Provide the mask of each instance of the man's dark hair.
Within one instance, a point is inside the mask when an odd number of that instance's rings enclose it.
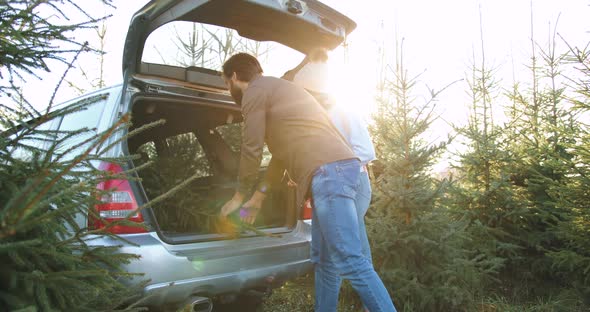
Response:
[[[223,74],[226,78],[230,78],[235,71],[238,80],[246,82],[249,82],[256,76],[263,73],[262,67],[258,61],[255,57],[246,53],[237,53],[229,58],[222,66]]]

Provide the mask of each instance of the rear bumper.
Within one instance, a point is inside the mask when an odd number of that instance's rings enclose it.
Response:
[[[123,268],[129,272],[145,274],[127,282],[133,285],[149,279],[144,289],[143,304],[153,306],[184,302],[188,297],[195,296],[211,297],[224,294],[236,294],[249,290],[277,286],[288,280],[312,271],[313,266],[310,261],[309,246],[310,237],[308,224],[300,222],[293,231],[278,237],[259,237],[243,239],[187,244],[169,245],[161,241],[155,232],[127,235],[123,237],[131,243],[106,237],[91,240],[92,245],[120,246],[120,252],[140,255],[139,259],[132,261]]]
[[[313,266],[310,260],[305,260],[268,267],[216,275],[200,277],[177,281],[170,283],[156,283],[150,284],[145,288],[146,302],[147,305],[161,305],[172,302],[181,302],[185,300],[189,297],[196,294],[203,296],[210,297],[223,294],[235,294],[244,292],[250,289],[258,289],[262,287],[271,287],[279,285],[288,280],[304,274],[311,271]]]

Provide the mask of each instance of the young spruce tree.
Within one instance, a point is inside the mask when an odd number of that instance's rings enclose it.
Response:
[[[561,144],[568,153],[566,157],[560,157],[564,174],[562,179],[557,183],[552,184],[548,193],[558,209],[567,211],[566,217],[558,220],[554,231],[561,244],[547,248],[547,256],[551,259],[553,272],[572,290],[577,300],[573,300],[578,311],[590,305],[590,191],[590,167],[590,126],[587,121],[587,117],[590,112],[590,52],[587,45],[585,49],[576,48],[569,46],[570,51],[565,60],[573,65],[574,73],[568,77],[574,89],[574,95],[568,98],[572,105],[572,111],[577,117],[572,126],[576,131],[570,131],[569,140],[564,140]]]
[[[87,50],[87,44],[72,39],[71,32],[77,29],[94,26],[99,19],[93,18],[72,1],[51,0],[46,1],[16,0],[2,2],[0,9],[1,22],[0,33],[0,96],[1,102],[0,128],[0,213],[0,311],[111,311],[121,308],[137,290],[124,285],[121,281],[134,275],[121,270],[121,265],[135,259],[134,255],[117,253],[117,247],[89,246],[88,241],[94,234],[109,235],[101,230],[93,231],[75,221],[79,214],[88,215],[103,194],[97,191],[97,183],[114,177],[96,169],[90,162],[101,159],[108,147],[104,143],[114,132],[123,130],[128,124],[129,116],[124,116],[116,125],[102,133],[97,133],[92,129],[83,128],[73,131],[59,131],[49,126],[57,123],[62,117],[83,110],[103,99],[105,95],[98,95],[60,109],[52,108],[55,93],[79,54]],[[39,70],[50,71],[48,60],[57,60],[68,66],[43,112],[34,108],[15,84],[15,80],[35,79],[29,75],[40,77]],[[75,9],[89,20],[73,24],[64,13]],[[122,163],[128,159],[108,159],[112,162]],[[102,0],[108,5],[111,0]]]
[[[390,289],[397,308],[401,311],[448,311],[469,310],[473,305],[481,287],[484,268],[492,268],[492,263],[487,259],[477,258],[465,247],[469,237],[465,229],[466,223],[460,220],[454,220],[440,203],[449,180],[437,180],[432,177],[431,169],[449,141],[433,144],[433,139],[427,136],[435,117],[435,99],[439,92],[431,91],[432,98],[425,103],[417,103],[412,95],[419,77],[410,77],[404,65],[402,56],[400,52],[390,79],[384,83],[385,89],[379,101],[378,113],[374,116],[375,123],[372,130],[381,171],[373,182],[374,203],[368,213],[367,226],[371,243],[375,267],[386,286]]]
[[[515,84],[512,92],[508,94],[513,103],[507,111],[508,121],[504,135],[508,150],[514,160],[510,166],[512,173],[511,182],[515,192],[526,194],[528,201],[526,212],[521,218],[527,222],[519,235],[523,249],[520,259],[513,261],[519,269],[511,274],[511,281],[522,290],[517,300],[535,300],[539,297],[558,296],[572,297],[568,294],[571,285],[570,280],[561,270],[555,270],[556,266],[549,255],[557,252],[569,250],[566,239],[559,234],[571,221],[572,207],[561,202],[557,189],[569,184],[572,166],[576,160],[570,146],[575,146],[580,136],[580,129],[577,121],[576,112],[567,101],[566,79],[562,73],[565,63],[566,53],[558,53],[555,29],[545,48],[535,42],[531,25],[531,40],[532,54],[530,67],[531,75],[530,88],[523,91],[521,86]]]

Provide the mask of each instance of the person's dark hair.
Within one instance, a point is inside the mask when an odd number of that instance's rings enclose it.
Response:
[[[222,66],[223,74],[225,77],[230,78],[235,71],[238,80],[246,82],[249,82],[256,76],[263,73],[262,67],[258,61],[255,57],[246,53],[237,53],[229,58]]]

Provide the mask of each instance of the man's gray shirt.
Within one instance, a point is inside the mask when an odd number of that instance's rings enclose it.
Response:
[[[345,159],[355,158],[354,154],[332,123],[328,114],[312,96],[302,88],[288,81],[273,77],[260,76],[250,82],[248,88],[244,91],[241,108],[244,119],[242,131],[242,141],[238,191],[243,194],[249,194],[256,184],[265,140],[272,155],[271,161],[267,170],[266,180],[273,184],[277,183],[283,177],[285,168],[289,175],[297,184],[297,205],[301,204],[307,192],[313,174],[318,167],[324,164]]]

